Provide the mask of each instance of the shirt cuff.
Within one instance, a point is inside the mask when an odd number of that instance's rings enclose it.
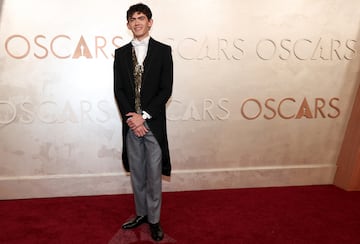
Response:
[[[142,117],[145,119],[150,119],[153,117],[145,111],[142,111]]]

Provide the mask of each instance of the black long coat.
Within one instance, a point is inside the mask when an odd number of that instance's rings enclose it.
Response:
[[[166,128],[166,104],[172,93],[173,79],[173,64],[171,51],[171,47],[150,38],[149,41],[147,54],[143,64],[144,66],[144,72],[142,76],[141,101],[142,109],[151,115],[152,119],[147,119],[147,123],[157,140],[162,150],[162,174],[168,176],[171,174],[171,167]],[[135,94],[132,57],[132,44],[130,43],[115,50],[114,69],[114,91],[115,97],[122,119],[122,133],[123,143],[122,158],[124,167],[126,171],[130,172],[126,148],[126,138],[129,128],[126,122],[126,114],[130,112],[135,112]]]

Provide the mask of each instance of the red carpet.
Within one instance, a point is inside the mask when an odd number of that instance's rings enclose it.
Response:
[[[214,243],[218,244],[223,243],[319,243],[333,244],[348,243],[360,243],[360,192],[347,192],[332,186],[305,186],[303,187],[290,187],[223,190],[164,193],[162,219],[162,225],[165,232],[165,238],[161,243]],[[42,199],[16,200],[8,200],[0,201],[0,243],[67,243],[107,243],[111,244],[130,243],[153,243],[146,224],[134,230],[122,231],[121,224],[126,220],[131,217],[134,212],[132,195],[115,195],[111,196],[77,197]]]

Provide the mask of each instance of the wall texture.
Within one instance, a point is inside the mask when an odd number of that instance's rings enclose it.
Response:
[[[164,191],[271,186],[329,184],[333,183],[337,159],[358,83],[360,39],[359,35],[360,1],[320,0],[315,2],[307,0],[238,1],[234,0],[162,1],[144,1],[153,9],[154,23],[151,36],[172,46],[175,69],[174,92],[168,104],[168,129],[173,168],[173,177],[164,180]],[[134,1],[43,0],[5,0],[1,2],[0,47],[0,199],[124,193],[131,192],[128,175],[124,173],[121,161],[121,123],[114,100],[112,66],[114,49],[131,41],[131,34],[126,27],[125,12]]]

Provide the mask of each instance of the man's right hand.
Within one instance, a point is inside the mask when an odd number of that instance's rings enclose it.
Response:
[[[136,136],[139,137],[143,137],[148,131],[148,129],[143,125],[141,125],[137,127],[133,129],[132,129]]]

